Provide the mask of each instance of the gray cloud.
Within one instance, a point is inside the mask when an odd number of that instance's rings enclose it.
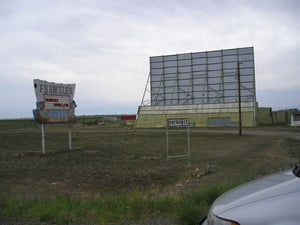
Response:
[[[298,0],[235,1],[231,0],[216,0],[208,1],[186,0],[147,1],[142,0],[100,1],[92,0],[86,1],[74,0],[55,1],[17,0],[0,2],[0,96],[0,100],[6,104],[10,101],[7,95],[12,95],[20,108],[11,113],[7,110],[0,109],[0,118],[14,116],[30,116],[35,100],[31,81],[36,78],[57,82],[75,82],[77,86],[75,97],[78,102],[78,112],[87,114],[100,113],[114,113],[113,108],[134,114],[140,102],[149,71],[149,56],[250,46],[255,47],[256,81],[258,101],[266,105],[287,107],[299,103],[297,99],[287,104],[290,95],[300,88],[299,64],[300,30],[300,9]],[[270,98],[269,90],[282,95],[277,102]],[[17,98],[19,94],[27,97],[28,103],[27,107]],[[115,106],[122,105],[122,108]]]

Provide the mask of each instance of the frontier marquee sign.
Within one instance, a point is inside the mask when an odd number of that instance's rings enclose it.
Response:
[[[66,84],[50,82],[37,79],[34,79],[33,81],[35,93],[37,101],[36,103],[36,107],[33,111],[34,118],[41,123],[73,123],[76,121],[75,110],[76,104],[74,100],[73,101],[75,90],[75,84]]]

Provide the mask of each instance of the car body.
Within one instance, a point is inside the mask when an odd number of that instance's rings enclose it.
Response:
[[[296,166],[293,170],[285,171],[256,180],[235,188],[229,191],[217,198],[211,207],[206,219],[199,223],[205,225],[300,225],[300,178],[298,177],[300,173],[300,167]]]

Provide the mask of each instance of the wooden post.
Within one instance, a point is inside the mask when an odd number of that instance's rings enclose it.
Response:
[[[238,60],[238,106],[239,122],[239,134],[241,137],[242,133],[242,123],[241,108],[241,92],[240,77],[240,63]]]

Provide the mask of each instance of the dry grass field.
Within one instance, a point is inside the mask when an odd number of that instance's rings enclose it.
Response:
[[[290,168],[300,160],[300,130],[289,128],[268,128],[246,129],[243,136],[237,135],[236,129],[190,129],[190,142],[191,150],[190,167],[187,166],[187,157],[166,160],[166,129],[138,130],[122,124],[110,122],[102,126],[77,124],[72,127],[73,150],[68,150],[67,125],[46,125],[46,154],[41,154],[41,131],[39,125],[31,120],[2,120],[0,126],[0,207],[4,209],[0,213],[0,217],[4,221],[17,220],[48,224],[146,224],[154,218],[162,218],[172,224],[193,224],[204,215],[212,200],[228,188],[252,179],[274,172]],[[186,129],[170,131],[169,142],[172,155],[186,153]],[[90,202],[97,200],[99,204],[104,199],[114,205],[109,210],[83,215],[76,211],[76,207],[80,207],[80,212],[85,211],[79,206],[86,204],[84,208],[102,209],[100,205],[95,206]],[[52,205],[51,200],[63,198],[63,202],[54,204],[63,205],[69,201],[70,206],[63,209],[59,206],[49,209],[39,201],[46,201],[45,205]],[[211,195],[205,206],[201,202],[205,195]],[[41,212],[34,213],[35,204],[40,204]],[[116,208],[121,205],[125,205],[123,211]],[[192,205],[190,209],[183,204]],[[62,215],[56,213],[66,210]],[[174,210],[169,209],[173,204]],[[212,194],[209,190],[216,190]],[[180,208],[185,207],[185,212]]]

